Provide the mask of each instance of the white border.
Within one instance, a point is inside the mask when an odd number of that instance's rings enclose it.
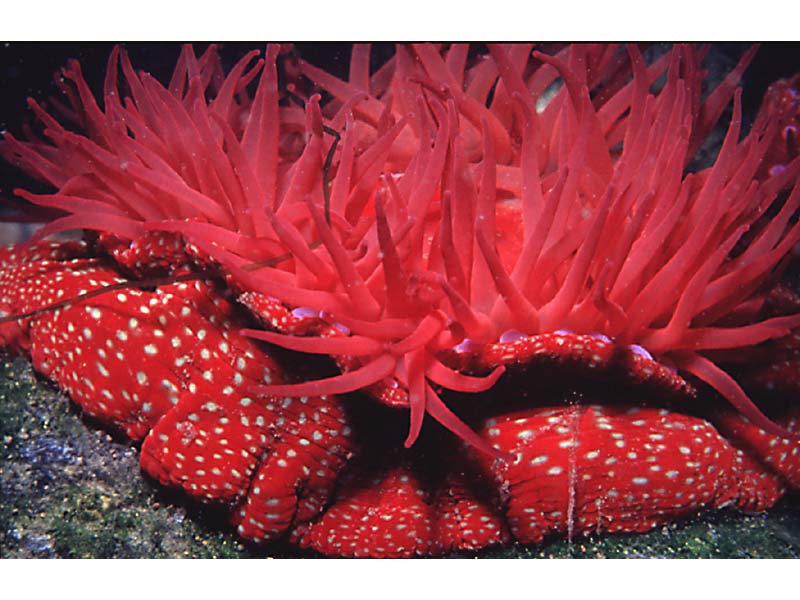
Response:
[[[742,599],[791,597],[796,590],[796,561],[611,560],[440,560],[404,561],[299,559],[268,561],[178,561],[170,560],[0,561],[3,589],[12,597],[61,598],[139,600],[143,598],[224,599],[265,599],[379,600],[452,599],[506,600],[552,598],[560,599],[669,600],[688,598],[709,598]]]
[[[743,1],[659,0],[453,0],[438,2],[434,0],[327,0],[250,0],[171,0],[138,0],[134,2],[103,2],[96,0],[38,0],[34,2],[15,0],[4,3],[0,25],[0,39],[9,41],[32,40],[86,41],[98,39],[107,41],[250,40],[314,41],[319,40],[548,40],[571,41],[602,40],[684,40],[707,41],[736,40],[797,40],[800,32],[786,0]]]

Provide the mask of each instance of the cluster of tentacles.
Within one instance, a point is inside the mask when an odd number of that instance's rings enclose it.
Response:
[[[799,356],[800,298],[779,279],[800,237],[800,163],[794,134],[800,107],[791,82],[775,85],[749,130],[743,134],[740,79],[755,51],[748,52],[724,81],[704,97],[701,49],[680,46],[646,61],[636,46],[574,45],[541,52],[519,44],[490,46],[485,56],[460,45],[402,45],[387,63],[371,73],[368,46],[354,46],[347,82],[269,46],[263,59],[249,52],[226,74],[213,47],[198,57],[186,46],[168,86],[134,70],[123,50],[111,53],[101,107],[73,62],[63,71],[63,124],[33,100],[29,103],[44,126],[42,137],[21,141],[7,133],[0,150],[6,158],[58,190],[49,195],[15,192],[51,219],[30,243],[0,251],[0,343],[29,353],[36,369],[56,382],[83,410],[142,443],[141,464],[147,474],[200,500],[227,506],[241,536],[260,543],[283,538],[327,554],[362,556],[435,555],[517,541],[534,544],[549,535],[642,530],[707,507],[767,508],[800,482]],[[714,164],[691,173],[686,169],[732,99],[732,118]],[[84,241],[50,243],[44,237],[71,229],[88,230]],[[278,64],[289,84],[279,88]]]

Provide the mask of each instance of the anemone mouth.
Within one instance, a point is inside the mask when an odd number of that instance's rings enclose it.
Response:
[[[404,446],[411,447],[419,436],[424,415],[428,414],[457,436],[485,452],[504,458],[490,447],[443,403],[434,386],[444,389],[468,393],[478,393],[490,389],[505,371],[505,367],[498,366],[485,376],[465,375],[446,366],[430,350],[428,343],[442,331],[442,323],[436,315],[422,320],[418,327],[402,340],[394,343],[380,343],[371,338],[358,336],[301,337],[256,330],[243,330],[243,335],[301,352],[330,355],[361,356],[360,364],[351,371],[329,378],[292,384],[256,386],[251,389],[251,393],[287,396],[341,394],[360,390],[389,381],[407,391],[406,401],[410,414],[410,426]]]

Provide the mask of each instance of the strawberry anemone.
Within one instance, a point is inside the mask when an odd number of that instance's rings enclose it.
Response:
[[[798,336],[800,297],[778,283],[800,235],[800,163],[790,132],[797,115],[792,86],[777,86],[745,134],[739,80],[756,50],[752,49],[711,93],[703,91],[702,49],[680,45],[647,61],[636,46],[577,45],[536,51],[529,45],[490,45],[485,55],[458,44],[399,46],[393,58],[371,74],[368,46],[354,46],[348,80],[339,80],[275,45],[247,54],[226,73],[213,46],[200,56],[185,46],[168,86],[133,68],[123,49],[112,51],[100,103],[72,61],[59,81],[70,106],[54,103],[60,119],[30,100],[45,129],[24,142],[7,133],[0,150],[7,159],[58,189],[53,194],[16,193],[49,220],[29,244],[0,254],[0,343],[29,352],[37,370],[50,376],[85,410],[142,442],[140,463],[147,474],[200,500],[225,505],[241,537],[260,543],[288,535],[291,542],[328,554],[355,556],[433,555],[509,542],[537,543],[552,533],[644,530],[707,506],[766,509],[800,482],[797,409],[793,405],[770,421],[732,376],[734,372],[785,400],[800,390]],[[693,158],[732,100],[731,119],[715,161],[700,169]],[[404,450],[393,448],[395,410],[358,406],[359,391],[410,415]],[[92,231],[82,243],[46,244],[40,238],[74,228]],[[735,408],[726,409],[682,379],[687,375],[707,384]],[[421,432],[427,414],[456,436]],[[302,357],[313,353],[331,356],[338,370],[328,365]]]
[[[75,228],[100,231],[104,240],[138,240],[156,231],[182,235],[189,261],[221,273],[240,294],[256,294],[333,325],[319,335],[273,330],[247,330],[249,336],[295,351],[335,356],[342,373],[325,379],[254,387],[252,393],[295,396],[341,394],[365,389],[386,403],[410,408],[408,447],[417,439],[426,413],[475,447],[498,454],[443,403],[441,389],[475,394],[492,388],[506,368],[497,364],[475,373],[458,367],[490,345],[557,332],[594,335],[653,358],[708,383],[753,423],[774,434],[790,435],[767,418],[713,357],[787,335],[800,324],[800,314],[759,317],[770,283],[800,237],[800,225],[791,220],[800,205],[799,160],[764,173],[760,163],[781,133],[781,116],[763,110],[744,135],[739,81],[755,50],[748,51],[727,77],[703,99],[702,49],[679,45],[647,64],[636,47],[573,45],[548,55],[525,45],[493,45],[475,62],[464,45],[400,47],[390,61],[370,76],[368,46],[355,45],[346,82],[302,61],[286,57],[287,91],[278,89],[278,46],[269,46],[263,59],[251,51],[225,75],[213,46],[200,57],[184,47],[168,87],[133,68],[123,49],[111,52],[101,109],[73,61],[64,71],[63,89],[72,105],[60,111],[87,133],[72,132],[32,99],[29,104],[44,125],[44,139],[21,141],[7,133],[1,149],[8,159],[59,189],[55,194],[16,193],[38,207],[61,211],[35,238]],[[709,168],[687,173],[688,165],[732,98],[732,117],[716,160]],[[306,79],[333,97],[322,107],[319,93],[301,98]]]

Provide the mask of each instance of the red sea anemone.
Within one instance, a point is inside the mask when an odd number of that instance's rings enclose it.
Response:
[[[54,194],[15,193],[55,216],[33,239],[72,229],[90,230],[91,244],[69,249],[27,245],[4,259],[3,310],[16,318],[31,311],[29,330],[0,332],[11,345],[27,348],[40,329],[53,339],[31,355],[86,409],[143,441],[142,468],[161,481],[231,507],[241,535],[260,541],[284,535],[328,554],[381,555],[436,554],[516,540],[538,541],[551,532],[642,529],[708,505],[768,506],[800,479],[795,405],[766,416],[727,368],[749,355],[751,364],[795,369],[793,333],[800,325],[800,299],[778,282],[800,236],[800,157],[780,139],[798,111],[782,87],[743,133],[740,81],[755,48],[711,91],[704,92],[703,49],[679,45],[646,61],[637,46],[575,45],[537,50],[526,44],[490,45],[484,54],[460,45],[404,45],[373,74],[367,45],[354,46],[347,80],[339,79],[275,46],[248,54],[225,74],[214,46],[199,57],[185,46],[168,87],[133,68],[123,49],[111,52],[101,103],[94,99],[75,61],[64,68],[63,90],[71,104],[59,110],[79,133],[30,100],[44,128],[42,138],[21,141],[7,133],[1,149],[6,159],[57,188]],[[82,342],[93,349],[99,326],[110,339],[132,328],[117,315],[129,300],[83,293],[119,282],[118,274],[147,287],[166,274],[154,292],[135,292],[145,315],[162,311],[153,325],[136,323],[146,353],[178,364],[154,376],[155,363],[122,373],[134,386],[124,401],[101,396],[95,373],[114,371],[104,357],[90,376],[85,361],[64,369],[56,340],[64,312],[83,303],[92,329]],[[333,357],[338,371],[326,376],[314,366],[296,377],[281,375],[279,349]],[[705,169],[691,169],[693,158],[732,100],[732,115],[716,160]],[[439,430],[421,442],[444,461],[434,468],[415,447],[427,414],[473,448],[458,448]],[[369,430],[391,430],[399,409],[408,411],[407,451],[387,448]],[[187,357],[185,345],[199,331],[210,332],[222,354]],[[264,326],[248,328],[218,284],[185,284],[191,278],[215,278]],[[390,407],[364,420],[349,394],[367,395]],[[12,273],[22,254],[38,262],[62,265]],[[736,410],[703,404],[715,391]],[[104,276],[82,281],[100,255]],[[571,376],[589,381],[574,400]],[[25,293],[32,280],[48,282],[40,294]],[[177,313],[185,318],[185,332],[170,333]],[[74,303],[42,312],[65,293]],[[623,398],[610,401],[607,390],[613,381]],[[82,284],[62,283],[70,269]],[[641,401],[684,408],[640,407]],[[371,527],[352,522],[378,515]],[[243,457],[223,454],[232,443]]]

